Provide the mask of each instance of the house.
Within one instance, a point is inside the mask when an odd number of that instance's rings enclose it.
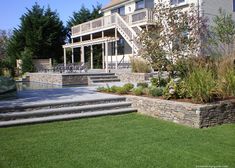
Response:
[[[148,28],[153,22],[153,14],[152,10],[156,4],[156,0],[111,0],[111,2],[102,8],[101,12],[103,12],[104,16],[100,18],[75,26],[71,28],[72,34],[72,42],[63,46],[64,50],[64,63],[66,66],[66,49],[72,49],[72,55],[71,62],[89,62],[91,70],[94,68],[94,61],[93,50],[95,46],[100,46],[102,54],[99,59],[102,60],[101,68],[107,70],[111,68],[117,69],[119,68],[128,67],[129,59],[132,56],[137,56],[140,45],[137,41],[138,34],[144,29]],[[192,3],[199,7],[200,15],[203,15],[209,18],[209,23],[212,24],[213,17],[218,14],[219,7],[227,11],[226,12],[233,14],[233,18],[235,18],[235,0],[170,0],[170,3],[175,7],[185,9]],[[85,57],[85,52],[89,49],[89,58]],[[168,4],[169,0],[163,0]]]

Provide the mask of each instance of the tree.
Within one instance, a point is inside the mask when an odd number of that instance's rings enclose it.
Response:
[[[194,5],[190,5],[189,9],[184,11],[180,8],[174,8],[170,3],[166,3],[160,0],[158,0],[156,7],[154,9],[154,16],[155,18],[154,25],[148,29],[144,31],[140,37],[141,42],[143,47],[142,46],[141,54],[143,58],[147,59],[154,69],[157,69],[158,71],[167,70],[174,73],[174,65],[177,60],[181,58],[185,58],[199,55],[202,42],[201,40],[207,28],[206,24],[206,20],[198,15],[198,10]]]
[[[21,22],[18,29],[14,29],[12,38],[10,40],[7,50],[10,62],[14,62],[13,60],[17,59],[21,57],[21,53],[27,48],[31,51],[34,59],[39,59],[52,58],[58,61],[62,59],[63,52],[62,48],[66,35],[66,30],[63,25],[63,24],[58,15],[55,11],[52,11],[48,6],[45,10],[44,7],[40,7],[36,2],[35,4],[31,9],[27,9],[27,12],[20,17]]]
[[[219,47],[220,51],[218,52],[221,52],[221,47],[223,52],[222,54],[229,55],[233,52],[233,46],[235,39],[235,22],[232,18],[232,14],[229,14],[224,11],[221,9],[219,9],[219,15],[215,16],[214,20],[214,24],[211,28],[212,36],[212,41],[215,45],[218,50]]]
[[[103,16],[102,12],[101,14],[100,12],[102,5],[98,3],[95,7],[94,5],[92,10],[90,10],[83,5],[76,13],[74,10],[72,17],[71,16],[67,22],[67,28],[69,29],[73,26],[84,23],[85,22],[98,18]]]
[[[5,61],[7,54],[7,47],[9,39],[11,35],[11,31],[9,29],[8,31],[4,30],[0,30],[0,75],[4,74],[3,73],[3,71],[7,66],[6,61]]]
[[[32,57],[33,57],[33,53],[31,52],[29,48],[25,48],[24,51],[21,52],[22,66],[22,73],[31,72],[34,70],[33,62]]]

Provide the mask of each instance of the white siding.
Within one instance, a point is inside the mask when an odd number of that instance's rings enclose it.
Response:
[[[219,14],[219,11],[218,13],[219,8],[221,8],[227,12],[228,13],[232,13],[234,21],[235,19],[235,12],[233,12],[233,0],[203,0],[202,9],[203,12],[205,16],[209,18],[210,23],[212,23],[214,16]]]
[[[133,3],[126,4],[125,7],[125,13],[128,14],[133,13],[135,10],[135,2],[131,2]]]
[[[111,10],[107,11],[105,11],[104,14],[104,16],[108,16],[111,15]]]

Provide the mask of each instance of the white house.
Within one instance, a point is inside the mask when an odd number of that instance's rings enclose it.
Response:
[[[124,66],[128,65],[129,57],[138,54],[139,45],[136,40],[141,30],[146,28],[153,23],[153,19],[152,8],[157,5],[155,0],[111,0],[110,3],[103,7],[102,11],[104,15],[103,17],[75,26],[71,28],[72,34],[72,42],[63,46],[64,50],[64,63],[66,66],[66,49],[72,48],[72,55],[71,62],[85,62],[89,61],[91,70],[94,68],[93,47],[95,46],[102,48],[101,53],[102,65],[100,65],[103,69],[114,68],[121,68]],[[223,9],[227,12],[233,14],[233,18],[235,19],[235,0],[170,0],[170,3],[176,7],[184,9],[188,7],[192,3],[199,7],[200,14],[209,18],[209,22],[212,23],[213,17],[218,14],[219,7]],[[86,58],[84,54],[88,49],[90,53],[89,58]]]

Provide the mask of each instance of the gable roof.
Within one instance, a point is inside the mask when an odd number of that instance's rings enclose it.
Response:
[[[112,1],[101,9],[104,10],[106,9],[114,6],[122,3],[127,1],[129,0],[110,0]]]

